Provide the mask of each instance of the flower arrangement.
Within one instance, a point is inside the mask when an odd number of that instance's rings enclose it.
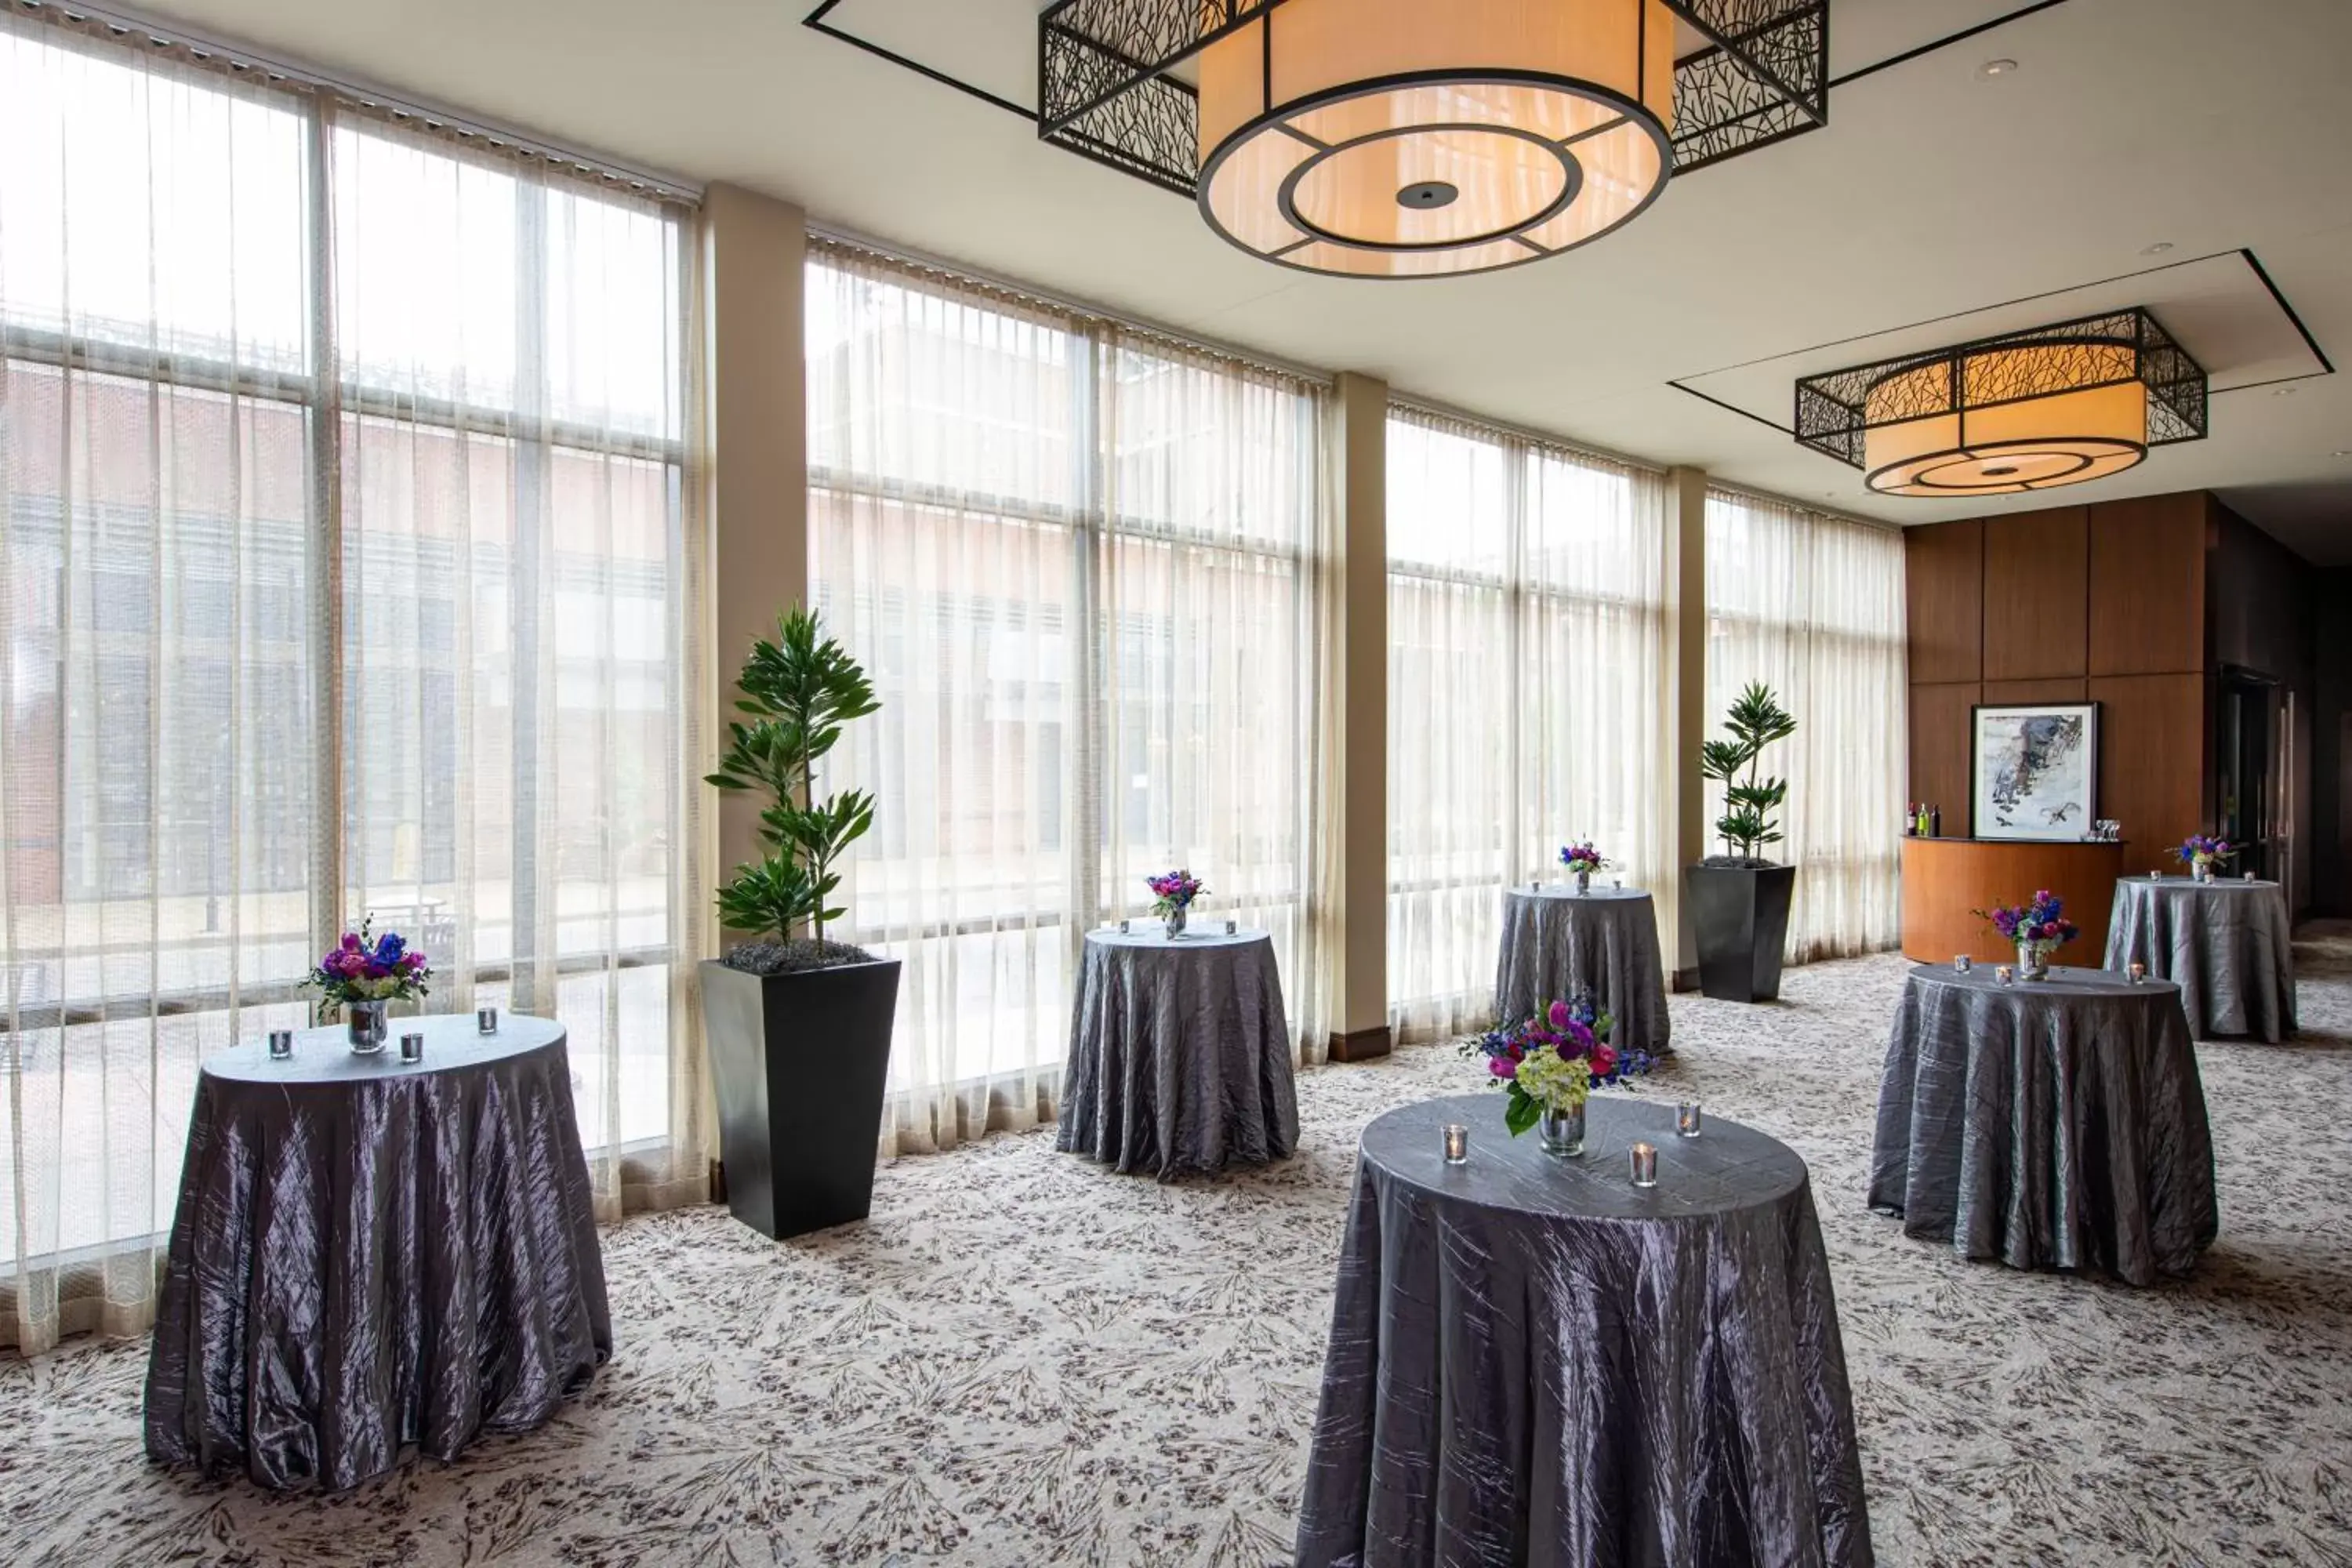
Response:
[[[1155,896],[1154,912],[1164,917],[1172,917],[1183,913],[1193,900],[1209,890],[1185,869],[1177,869],[1161,875],[1147,877],[1147,883]]]
[[[1992,910],[1970,911],[1988,921],[2000,936],[2017,944],[2029,978],[2038,978],[2047,971],[2048,955],[2060,944],[2074,941],[2080,933],[2074,923],[2064,918],[2063,899],[2042,889],[2028,903],[2014,907],[1996,905]]]
[[[372,932],[372,916],[364,920],[359,931],[344,932],[337,947],[329,951],[300,984],[321,992],[323,1008],[329,1016],[344,1005],[412,1000],[429,994],[425,982],[432,973],[425,953],[408,946],[403,936],[390,931],[378,937]]]
[[[1590,841],[1577,841],[1562,847],[1559,852],[1560,862],[1571,874],[1588,876],[1605,868],[1608,863]]]
[[[2218,837],[2197,834],[2186,838],[2177,851],[2178,858],[2199,872],[2206,871],[2218,863],[2232,858],[2239,847]]]
[[[1546,1110],[1560,1115],[1581,1108],[1592,1088],[1610,1085],[1652,1069],[1656,1058],[1636,1048],[1619,1049],[1607,1043],[1614,1020],[1596,1007],[1588,993],[1580,992],[1572,1001],[1553,1001],[1541,1016],[1488,1034],[1462,1047],[1465,1053],[1484,1057],[1491,1080],[1508,1090],[1506,1123],[1515,1136],[1534,1126]]]

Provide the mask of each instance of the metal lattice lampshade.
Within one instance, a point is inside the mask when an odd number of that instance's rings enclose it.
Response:
[[[2204,372],[2144,310],[2135,310],[1804,379],[1797,388],[1797,437],[1801,443],[1863,468],[1872,490],[1921,497],[1983,497],[2044,489],[2105,478],[2136,466],[2154,445],[2204,437],[2208,392]]]
[[[1242,248],[1298,268],[1350,276],[1412,277],[1494,269],[1537,259],[1600,237],[1633,218],[1655,197],[1668,177],[1675,69],[1675,19],[1661,0],[1289,0],[1207,47],[1200,55],[1200,205],[1210,225]]]

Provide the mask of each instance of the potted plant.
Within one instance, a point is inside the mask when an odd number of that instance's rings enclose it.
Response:
[[[772,1237],[785,1237],[862,1218],[868,1215],[900,964],[824,937],[825,925],[845,912],[826,903],[841,883],[836,866],[848,846],[870,828],[875,802],[862,790],[819,799],[815,770],[841,737],[844,724],[879,710],[866,675],[810,613],[797,608],[779,618],[775,640],[757,640],[739,679],[739,712],[719,767],[706,781],[722,792],[763,795],[758,859],[740,866],[716,896],[723,926],[750,939],[700,966],[707,1040],[718,1105],[728,1201],[734,1216]]]
[[[1685,902],[1699,962],[1702,993],[1709,998],[1746,1002],[1777,999],[1796,868],[1762,858],[1758,850],[1782,838],[1773,814],[1787,799],[1787,780],[1761,773],[1761,752],[1796,732],[1797,720],[1781,709],[1769,687],[1751,682],[1730,708],[1725,723],[1730,738],[1704,742],[1701,760],[1704,777],[1726,785],[1725,812],[1716,826],[1728,851],[1685,870]]]

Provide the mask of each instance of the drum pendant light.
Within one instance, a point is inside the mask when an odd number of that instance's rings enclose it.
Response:
[[[1806,378],[1797,384],[1796,433],[1799,442],[1862,468],[1872,491],[1908,497],[1986,497],[2042,490],[2107,478],[2138,465],[2155,446],[2205,437],[2209,391],[2205,372],[2145,309],[2135,309],[2008,334]]]
[[[1673,14],[1658,0],[1288,0],[1202,48],[1199,59],[1199,205],[1211,226],[1243,249],[1287,266],[1328,274],[1397,278],[1483,271],[1533,261],[1601,237],[1636,216],[1662,190],[1670,172],[1675,37]]]

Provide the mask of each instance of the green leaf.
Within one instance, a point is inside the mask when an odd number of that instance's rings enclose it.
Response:
[[[1506,1126],[1515,1138],[1534,1127],[1540,1118],[1541,1106],[1514,1081],[1508,1088],[1509,1100],[1506,1111]]]

